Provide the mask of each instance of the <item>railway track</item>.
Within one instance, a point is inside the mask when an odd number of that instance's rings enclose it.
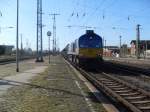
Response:
[[[134,85],[115,76],[114,75],[105,73],[102,71],[97,70],[97,72],[92,72],[86,71],[80,68],[74,64],[70,62],[76,69],[80,71],[80,73],[90,81],[95,87],[101,91],[102,91],[111,99],[116,99],[114,100],[122,104],[129,110],[133,112],[150,112],[150,93],[147,91]]]
[[[118,101],[120,102],[130,110],[134,112],[150,112],[150,93],[142,89],[136,87],[122,80],[105,73],[104,72],[100,74],[90,73],[84,72],[86,71],[81,70],[85,77],[91,82],[99,89],[101,90],[109,96],[114,98]]]
[[[122,65],[119,64],[119,65],[111,63],[105,63],[105,66],[108,66],[105,68],[108,68],[114,71],[122,72],[123,73],[122,76],[125,75],[127,75],[133,77],[142,81],[145,82],[149,83],[150,81],[150,71],[146,70],[147,69],[142,69],[134,67],[129,68],[131,67],[130,66],[126,66]]]
[[[109,74],[103,73],[105,72],[99,73],[87,72],[80,68],[74,65],[88,80],[100,90],[104,92],[105,94],[111,98],[113,98],[117,101],[124,105],[128,109],[134,112],[150,112],[150,93],[142,89],[138,88],[135,86],[131,85],[131,84],[124,81],[120,79]]]
[[[150,69],[146,69],[145,67],[145,69],[143,68],[130,66],[128,65],[117,64],[110,62],[106,62],[106,65],[110,66],[116,69],[119,69],[125,71],[129,73],[136,74],[137,76],[137,73],[140,74],[147,76],[150,76]]]
[[[10,64],[11,63],[15,63],[17,61],[15,60],[17,59],[13,58],[9,59],[11,58],[7,59],[8,58],[1,60],[0,58],[0,65]],[[34,59],[36,57],[34,56],[30,57],[23,57],[19,60],[21,61],[30,59]]]

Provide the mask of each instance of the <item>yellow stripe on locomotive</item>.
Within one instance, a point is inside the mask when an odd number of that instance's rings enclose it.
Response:
[[[98,57],[102,58],[103,50],[102,48],[80,48],[79,51],[79,57],[90,58],[98,58]]]

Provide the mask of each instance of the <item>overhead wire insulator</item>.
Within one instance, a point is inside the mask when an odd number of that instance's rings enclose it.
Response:
[[[104,21],[105,17],[103,14],[103,19]]]
[[[128,22],[130,20],[130,16],[128,16]]]
[[[105,18],[105,13],[103,9],[103,14],[102,17],[104,21]]]
[[[83,17],[87,16],[86,15],[86,13],[83,13]]]
[[[77,19],[79,16],[77,12],[77,14]]]
[[[71,15],[72,18],[74,15],[74,11]]]

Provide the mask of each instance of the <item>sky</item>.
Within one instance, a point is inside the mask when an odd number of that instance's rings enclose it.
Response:
[[[56,16],[56,31],[57,43],[60,49],[62,49],[69,43],[80,37],[80,36],[84,34],[86,29],[93,29],[95,33],[96,33],[105,39],[107,45],[112,45],[119,46],[119,36],[122,35],[122,44],[126,44],[130,45],[130,41],[136,39],[136,25],[139,24],[141,25],[140,30],[140,37],[143,41],[145,39],[150,40],[150,0],[42,0],[43,4],[43,25],[46,27],[43,27],[43,48],[44,50],[48,49],[48,42],[47,31],[53,31],[53,19],[49,14],[53,13],[57,13],[61,15]],[[22,33],[23,43],[24,48],[30,47],[34,50],[36,50],[36,22],[37,0],[20,0],[19,6],[20,4],[19,11],[19,38]],[[16,41],[16,0],[0,0],[0,12],[3,14],[0,17],[0,25],[1,29],[0,36],[0,44],[5,45],[14,45],[15,47]],[[89,26],[94,28],[79,27],[81,26]],[[10,29],[10,26],[15,27]],[[73,27],[66,27],[71,26]],[[19,46],[20,48],[20,43]]]

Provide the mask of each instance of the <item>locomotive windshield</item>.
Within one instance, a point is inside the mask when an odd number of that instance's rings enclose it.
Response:
[[[88,38],[80,39],[79,46],[81,48],[102,48],[102,40],[99,38],[94,37],[90,37]]]

